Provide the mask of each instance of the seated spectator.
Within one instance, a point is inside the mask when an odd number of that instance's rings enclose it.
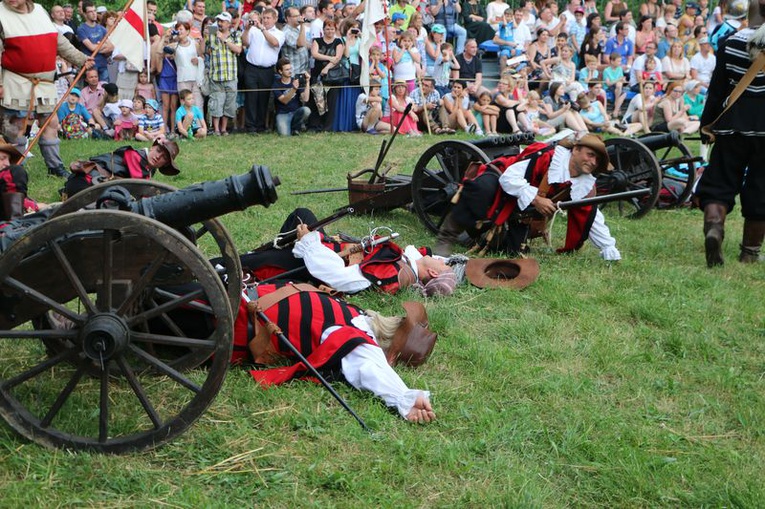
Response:
[[[451,91],[451,75],[453,70],[459,70],[460,66],[453,52],[453,47],[451,43],[446,42],[441,45],[440,52],[433,66],[433,73],[436,89],[441,97]]]
[[[592,55],[588,54],[584,56],[585,66],[579,71],[578,80],[581,85],[586,88],[589,82],[599,80],[600,76],[598,68],[598,58]]]
[[[699,120],[703,111],[706,98],[701,92],[701,83],[696,80],[688,80],[684,86],[685,93],[684,94],[684,103],[689,106],[688,113],[690,120]]]
[[[675,30],[677,30],[677,21],[675,17],[675,14],[677,10],[677,6],[671,3],[664,5],[663,10],[663,15],[656,20],[656,28],[660,31],[664,31],[666,34],[666,29],[671,26],[675,27]],[[674,36],[677,37],[677,31]]]
[[[586,133],[588,130],[581,116],[573,109],[570,101],[566,98],[565,89],[565,85],[561,82],[553,82],[550,87],[550,92],[549,96],[545,97],[541,106],[543,114],[541,118],[549,124],[557,129],[565,126],[579,133]]]
[[[619,12],[619,21],[616,23],[623,23],[626,30],[626,33],[625,37],[632,43],[633,49],[633,55],[634,57],[634,52],[636,37],[636,29],[634,25],[634,20],[632,11],[626,8]],[[616,28],[616,24],[611,26],[609,33],[609,37],[614,37],[617,35]]]
[[[356,106],[356,118],[357,124],[360,130],[365,133],[374,134],[382,133],[383,134],[391,132],[391,125],[387,122],[383,121],[383,100],[381,94],[381,86],[379,81],[373,80],[370,82],[368,95],[362,92],[357,99]]]
[[[404,113],[408,104],[412,102],[408,95],[408,83],[404,80],[395,80],[392,90],[391,103],[391,123],[394,127],[400,125],[399,129],[399,133],[411,136],[422,136],[417,127],[418,118],[416,113],[412,109],[404,118]]]
[[[499,58],[500,56],[500,74],[504,73],[507,67],[507,60],[511,58],[518,57],[526,54],[527,47],[531,40],[531,37],[527,27],[521,21],[517,22],[516,18],[520,18],[522,14],[522,10],[518,9],[507,9],[505,13],[504,19],[492,41],[500,47]]]
[[[132,98],[133,104],[133,112],[139,119],[145,114],[145,110],[146,100],[143,96],[137,95]]]
[[[425,74],[430,76],[437,77],[438,75],[434,70],[434,66],[437,59],[440,54],[446,33],[446,28],[442,25],[436,23],[431,26],[430,32],[424,42],[425,44],[425,52],[423,56],[425,60]]]
[[[641,73],[645,70],[646,66],[645,64],[648,59],[656,59],[655,67],[653,70],[654,72],[663,73],[663,67],[657,56],[657,47],[655,42],[650,42],[645,45],[645,52],[635,59],[629,73],[629,83],[631,91],[638,93]]]
[[[61,132],[65,139],[80,139],[87,138],[90,130],[96,126],[95,122],[90,114],[84,106],[79,102],[81,93],[78,88],[73,88],[70,93],[65,103],[58,109],[57,114]]]
[[[94,68],[86,70],[84,78],[85,86],[81,89],[80,102],[101,127],[103,129],[108,128],[99,110],[102,109],[103,102],[106,95],[104,88],[105,83],[100,81],[98,71]],[[115,84],[114,89],[118,90]]]
[[[684,51],[687,58],[691,59],[700,49],[699,40],[703,37],[707,37],[707,29],[705,25],[696,25],[693,30],[693,37],[692,37],[685,41],[684,47]],[[711,40],[710,43],[711,46]]]
[[[646,45],[649,43],[657,44],[657,35],[653,25],[654,21],[650,16],[644,15],[640,18],[638,25],[638,29],[635,40],[635,53],[640,56],[646,52]]]
[[[529,45],[527,52],[531,69],[528,77],[531,82],[538,82],[537,87],[543,90],[549,78],[542,63],[546,59],[551,58],[552,52],[548,43],[549,35],[549,31],[543,27],[537,30],[537,39]]]
[[[678,38],[671,43],[668,55],[662,60],[662,71],[665,78],[669,80],[682,81],[690,78],[691,74],[691,70],[690,63],[683,53],[683,44]]]
[[[442,124],[450,129],[461,129],[471,134],[475,133],[482,137],[483,132],[477,125],[477,121],[470,108],[470,100],[467,91],[467,84],[462,80],[454,80],[451,92],[447,94],[443,97],[443,101]]]
[[[191,139],[196,138],[201,139],[206,137],[207,133],[207,126],[202,112],[194,103],[194,96],[192,91],[188,89],[184,89],[179,92],[179,96],[181,103],[175,114],[176,128],[180,136]]]
[[[133,140],[138,128],[138,118],[133,112],[133,102],[129,99],[121,99],[118,104],[120,115],[115,118],[113,122],[114,128],[114,140]]]
[[[495,31],[487,21],[487,15],[483,3],[478,0],[462,0],[461,10],[462,24],[466,30],[468,39],[475,39],[478,44],[482,43],[493,38]]]
[[[599,101],[591,101],[586,93],[581,93],[577,99],[577,103],[580,109],[579,113],[584,121],[590,133],[606,133],[624,136],[628,136],[641,130],[641,123],[622,124],[612,120],[608,116],[604,107]]]
[[[461,54],[466,46],[467,34],[466,29],[459,25],[457,19],[461,12],[462,7],[457,0],[428,0],[429,5],[428,7],[430,14],[434,17],[435,23],[445,27],[446,31],[446,38],[456,38],[456,53]]]
[[[670,52],[671,45],[676,41],[683,42],[678,38],[677,27],[673,25],[668,26],[663,35],[659,40],[657,44],[657,51],[656,55],[663,61],[664,59]]]
[[[627,96],[623,89],[626,81],[623,69],[621,65],[621,54],[614,52],[609,56],[609,67],[603,70],[603,77],[606,87],[606,99],[614,102],[613,115],[618,118],[623,102]]]
[[[276,65],[277,76],[273,85],[273,92],[275,103],[275,123],[278,134],[282,136],[290,136],[294,133],[298,134],[305,129],[307,120],[310,115],[310,109],[305,104],[310,100],[310,73],[308,72],[299,77],[293,77],[291,61],[284,57],[279,59]]]
[[[655,85],[651,82],[646,82],[643,87],[642,93],[634,96],[629,103],[623,120],[626,124],[638,122],[641,124],[641,131],[645,133],[650,133],[654,120],[656,106],[659,100],[655,95]]]
[[[409,95],[413,105],[412,111],[417,115],[419,120],[418,125],[419,131],[439,134],[446,134],[446,131],[441,127],[440,122],[441,94],[436,90],[434,78],[426,77],[421,80],[421,85]]]
[[[492,103],[491,93],[488,91],[484,91],[479,96],[477,100],[473,105],[473,110],[477,125],[483,125],[483,130],[486,135],[490,136],[498,134],[497,129],[497,122],[500,111],[500,108],[496,105]]]
[[[544,120],[543,121],[544,111],[541,106],[541,99],[539,93],[535,90],[529,91],[527,102],[525,106],[525,121],[524,130],[533,133],[537,136],[548,136],[555,133],[555,128]]]
[[[517,86],[516,80],[509,76],[503,76],[499,81],[493,97],[493,104],[498,108],[499,112],[496,131],[504,133],[520,133],[521,131],[519,124],[522,120],[523,113],[520,98],[513,96]]]
[[[574,14],[575,19],[568,22],[568,23],[565,29],[569,36],[569,44],[571,44],[574,49],[575,58],[580,65],[581,61],[578,56],[580,53],[587,32],[584,15],[585,15],[585,9],[580,6],[579,7],[575,7]]]
[[[545,59],[542,63],[546,70],[552,84],[557,83],[563,84],[565,92],[571,98],[575,98],[582,92],[584,92],[584,87],[576,79],[576,66],[572,60],[573,54],[573,50],[570,45],[566,44],[559,50],[561,55]]]
[[[456,57],[459,64],[459,70],[452,70],[452,77],[458,79],[467,83],[466,90],[469,96],[476,97],[484,90],[483,83],[482,61],[480,55],[478,55],[478,44],[474,39],[470,39],[466,42],[464,52]]]
[[[604,52],[605,46],[605,32],[598,26],[593,26],[591,30],[586,35],[580,49],[580,62],[586,62],[586,56],[590,55],[595,57],[600,67],[608,66],[607,54],[606,56]]]
[[[658,104],[655,111],[654,120],[651,130],[661,132],[677,131],[683,134],[692,134],[699,130],[700,124],[699,120],[691,120],[688,114],[690,106],[684,102],[684,88],[682,82],[673,82],[667,86],[667,94]]]
[[[627,38],[629,27],[630,26],[620,21],[615,26],[615,35],[607,40],[605,50],[606,54],[610,54],[616,52],[621,56],[621,65],[625,72],[628,71],[632,64],[634,57],[634,44]]]
[[[702,93],[705,94],[711,80],[712,73],[716,65],[716,57],[712,52],[708,37],[703,37],[699,39],[699,52],[690,59],[690,72],[691,78],[700,82],[702,87]]]
[[[647,81],[653,81],[656,86],[656,93],[662,96],[663,86],[664,88],[662,73],[656,70],[657,65],[657,61],[655,57],[649,57],[645,62],[645,69],[640,74],[639,78],[641,85]]]
[[[164,120],[159,112],[159,103],[154,99],[149,99],[146,101],[145,114],[139,120],[138,131],[135,138],[140,141],[154,141],[164,137],[166,132]]]
[[[486,5],[487,21],[496,32],[498,30],[500,25],[505,21],[504,13],[509,10],[513,11],[505,0],[493,0]]]
[[[600,102],[605,107],[607,107],[607,97],[605,91],[604,91],[602,82],[598,81],[590,81],[588,83],[587,96],[591,102]]]

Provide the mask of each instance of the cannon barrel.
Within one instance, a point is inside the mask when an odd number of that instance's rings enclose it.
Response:
[[[676,131],[671,131],[668,133],[653,133],[642,136],[636,140],[648,147],[652,152],[663,148],[672,147],[679,147],[682,143],[679,133]]]
[[[177,227],[189,225],[217,217],[236,210],[243,210],[252,205],[262,205],[267,207],[277,200],[276,186],[280,185],[279,177],[272,177],[269,167],[254,165],[249,172],[241,175],[231,176],[221,180],[204,182],[182,189],[139,200],[130,205],[131,211],[157,220],[170,226]]]

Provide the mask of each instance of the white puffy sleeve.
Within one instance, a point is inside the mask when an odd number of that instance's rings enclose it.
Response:
[[[524,210],[529,206],[538,193],[538,188],[531,185],[525,178],[525,174],[529,161],[526,160],[510,165],[499,178],[499,183],[505,193],[511,196],[516,197],[519,210]]]
[[[598,209],[590,231],[589,238],[594,246],[600,249],[600,254],[603,259],[609,261],[617,261],[621,259],[620,253],[616,246],[616,241],[611,235],[608,227],[605,223],[604,215]]]
[[[371,284],[362,274],[358,265],[345,266],[343,259],[330,249],[321,243],[319,233],[314,231],[309,233],[295,243],[292,251],[294,256],[303,260],[310,274],[315,278],[341,292],[352,294],[368,288]]]

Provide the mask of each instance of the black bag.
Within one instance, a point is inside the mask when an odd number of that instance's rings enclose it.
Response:
[[[330,86],[336,86],[343,85],[349,77],[349,68],[346,66],[347,62],[344,58],[338,64],[330,69],[322,79],[324,84]]]
[[[361,64],[354,64],[350,63],[350,84],[354,86],[360,86],[361,68]]]

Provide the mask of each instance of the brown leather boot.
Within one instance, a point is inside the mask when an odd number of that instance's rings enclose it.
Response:
[[[740,252],[739,261],[743,263],[757,263],[759,260],[760,251],[765,235],[765,221],[758,221],[745,219],[743,233],[743,238],[740,247]]]
[[[722,245],[724,237],[724,224],[727,212],[727,207],[719,203],[711,203],[706,205],[704,212],[704,226],[706,259],[708,267],[720,266],[723,265]]]
[[[437,237],[437,241],[433,249],[433,253],[440,256],[449,256],[452,254],[453,246],[459,236],[465,229],[460,226],[454,219],[452,213],[449,213],[442,224]]]
[[[3,216],[5,220],[11,220],[21,218],[24,214],[24,193],[12,192],[7,192],[2,194]]]

